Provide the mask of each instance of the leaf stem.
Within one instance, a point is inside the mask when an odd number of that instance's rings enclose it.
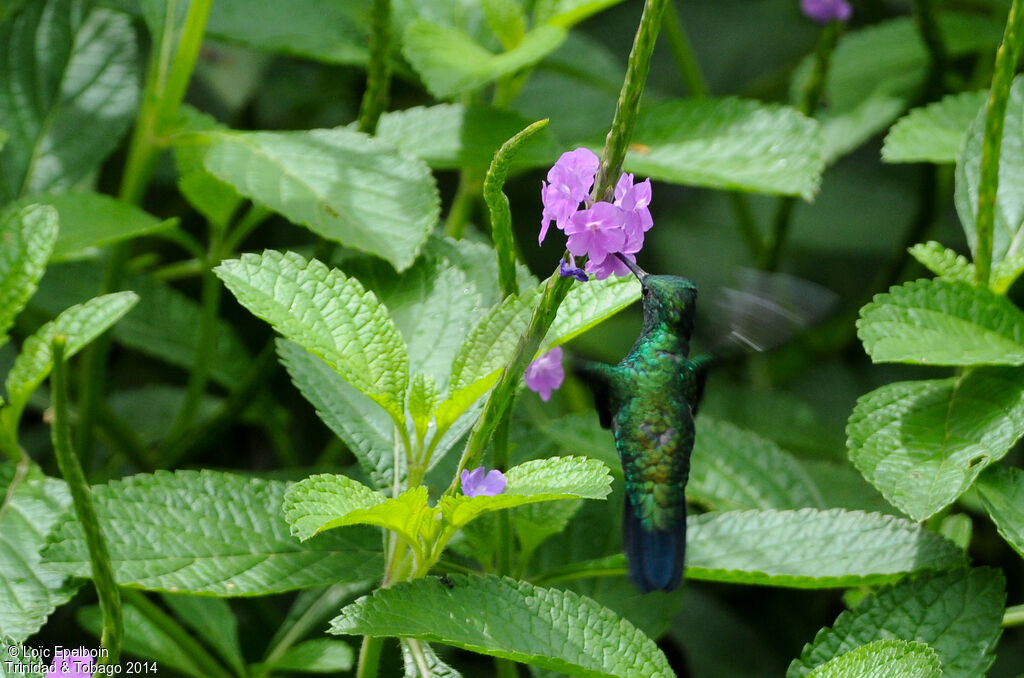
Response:
[[[505,142],[495,154],[485,177],[483,185],[483,197],[489,211],[492,239],[497,253],[499,280],[503,298],[514,294],[519,290],[516,276],[516,254],[511,219],[509,200],[502,190],[514,157],[522,146],[547,126],[549,120],[543,119],[528,126]]]
[[[1021,5],[1021,0],[1014,0],[1009,12],[1003,39],[997,51],[993,79],[987,104],[978,193],[978,206],[976,223],[977,241],[975,252],[975,263],[976,279],[979,285],[988,286],[992,264],[995,209],[999,180],[999,169],[1002,137],[1008,99],[1021,46],[1024,23],[1024,9]]]
[[[943,80],[948,64],[948,54],[943,36],[937,21],[937,15],[935,7],[935,0],[913,0],[913,15],[920,35],[929,53],[930,59],[930,67],[924,90],[924,99],[929,101],[940,96],[943,90]]]
[[[375,678],[378,674],[381,651],[383,646],[384,639],[379,637],[364,636],[360,651],[357,670],[355,674],[356,678]]]
[[[478,170],[464,169],[460,172],[458,186],[447,216],[444,229],[445,235],[455,239],[461,239],[463,235],[481,188],[481,178]]]
[[[1003,627],[1019,626],[1024,625],[1024,604],[1007,607],[1005,611],[1002,622]]]
[[[710,93],[693,50],[692,44],[674,2],[669,2],[665,10],[662,27],[664,31],[681,77],[688,94],[694,98],[706,98]]]
[[[110,652],[104,663],[117,664],[120,655],[123,632],[123,623],[120,594],[114,577],[107,545],[94,506],[90,489],[81,466],[73,450],[71,438],[67,367],[64,357],[66,341],[65,335],[61,334],[54,338],[52,345],[53,365],[51,384],[54,413],[54,421],[51,433],[58,466],[71,494],[74,511],[83,531],[88,549],[93,581],[97,592],[102,616],[102,628],[101,645]]]
[[[369,41],[369,59],[367,67],[367,87],[362,100],[358,117],[358,130],[368,134],[373,134],[381,115],[388,106],[391,74],[390,65],[390,0],[373,0],[371,11],[371,21]]]

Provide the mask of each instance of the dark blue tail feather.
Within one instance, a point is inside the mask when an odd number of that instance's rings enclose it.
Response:
[[[637,588],[643,593],[658,590],[672,591],[678,587],[681,581],[685,556],[686,536],[686,523],[685,515],[675,531],[652,531],[644,529],[634,510],[627,494],[624,504],[623,534],[624,548],[629,566],[630,576]]]

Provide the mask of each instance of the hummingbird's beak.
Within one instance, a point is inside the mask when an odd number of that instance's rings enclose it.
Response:
[[[646,277],[647,277],[648,273],[644,271],[622,254],[620,253],[615,253],[614,256],[618,257],[630,270],[635,275],[642,285]]]

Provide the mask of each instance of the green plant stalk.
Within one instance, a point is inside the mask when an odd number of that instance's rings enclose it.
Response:
[[[929,73],[925,87],[925,96],[927,100],[931,100],[933,96],[937,98],[943,91],[942,81],[948,65],[948,52],[938,23],[934,0],[913,0],[913,15],[920,35],[929,53],[930,61]]]
[[[822,30],[815,48],[815,59],[813,71],[801,94],[798,109],[805,116],[814,117],[818,109],[825,87],[831,59],[843,27],[841,22],[831,21]],[[758,260],[759,267],[765,270],[773,270],[778,267],[781,251],[786,241],[796,200],[792,195],[779,200],[773,220],[771,230]]]
[[[976,278],[979,285],[988,286],[992,267],[994,219],[999,179],[999,170],[1001,147],[1007,104],[1016,66],[1020,53],[1024,23],[1024,10],[1021,0],[1014,0],[1009,12],[1003,39],[997,51],[991,89],[987,102],[978,193],[978,205],[976,222],[977,242],[974,259]]]
[[[101,643],[109,652],[103,663],[117,664],[120,655],[123,632],[123,622],[120,595],[114,576],[106,543],[95,509],[87,481],[72,446],[68,397],[68,377],[64,354],[66,339],[65,335],[58,335],[52,343],[53,365],[51,384],[54,413],[54,421],[51,433],[57,462],[62,475],[67,483],[72,499],[72,505],[77,518],[82,527],[88,549],[93,579],[98,596],[103,622]]]
[[[230,678],[235,675],[226,669],[172,617],[138,591],[130,589],[123,589],[123,595],[125,602],[133,607],[146,619],[165,634],[210,678]]]
[[[461,239],[463,235],[482,185],[478,170],[465,169],[460,172],[459,183],[445,222],[444,231],[446,235],[454,239]]]
[[[594,201],[611,200],[620,173],[626,150],[638,117],[639,103],[649,71],[651,59],[667,0],[646,0],[628,61],[624,82],[618,99],[613,120],[607,136],[592,196]]]
[[[356,678],[376,678],[379,670],[380,657],[384,641],[384,639],[379,637],[364,636],[360,650],[357,669],[355,674]]]
[[[1019,626],[1024,625],[1024,605],[1008,606],[1005,611],[1002,623],[1003,627]]]
[[[492,238],[496,250],[500,285],[503,298],[519,292],[516,276],[516,253],[512,229],[510,205],[503,189],[513,158],[524,144],[548,125],[548,119],[543,119],[528,126],[505,142],[495,154],[485,177],[483,185],[483,196],[489,212]]]
[[[390,0],[373,0],[371,11],[371,21],[369,41],[369,59],[367,67],[367,87],[362,100],[358,117],[358,130],[368,134],[374,134],[380,116],[388,106],[391,75],[390,64]]]
[[[697,98],[705,98],[710,94],[707,85],[695,56],[690,39],[686,31],[674,2],[669,2],[665,10],[662,26],[681,78],[690,97]]]

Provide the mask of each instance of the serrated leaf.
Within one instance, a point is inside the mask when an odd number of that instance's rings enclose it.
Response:
[[[503,493],[493,496],[443,496],[439,502],[446,524],[455,530],[481,515],[488,512],[544,501],[573,498],[603,499],[611,492],[611,477],[605,464],[595,459],[580,457],[556,457],[546,459],[529,461],[509,469],[505,474],[507,485]]]
[[[852,609],[840,614],[833,626],[819,631],[813,642],[805,647],[800,657],[790,665],[786,678],[802,678],[824,663],[861,645],[877,640],[894,638],[926,643],[937,652],[942,664],[943,676],[950,678],[972,678],[983,675],[994,659],[992,652],[1000,633],[1005,595],[1005,580],[999,571],[986,568],[956,570],[950,573],[929,575],[908,579],[884,589]]]
[[[531,316],[542,292],[538,287],[519,295],[510,296],[490,311],[467,336],[453,362],[448,395],[445,402],[441,404],[437,414],[438,427],[442,430],[468,407],[491,388],[514,352],[517,341],[527,327]],[[566,342],[631,304],[639,297],[640,286],[633,277],[619,278],[613,276],[602,281],[592,281],[572,288],[559,308],[556,316],[539,350],[538,355]]]
[[[31,205],[15,211],[8,209],[0,213],[0,296],[4,301],[0,308],[0,346],[7,342],[7,332],[15,318],[35,292],[42,277],[58,236],[58,214],[53,208],[36,205]]]
[[[425,675],[420,669],[409,642],[403,638],[401,642],[402,655],[405,673],[405,678],[462,678],[463,675],[441,660],[430,645],[424,642],[418,642],[417,652],[421,655],[430,675]]]
[[[66,336],[65,359],[69,359],[126,314],[140,299],[134,292],[124,291],[98,297],[65,310],[53,320],[45,324],[25,340],[14,364],[5,381],[9,408],[14,411],[14,421],[34,390],[48,375],[52,367],[52,342],[57,335],[62,334]]]
[[[928,644],[894,639],[874,641],[838,656],[819,666],[809,674],[807,678],[939,678],[943,675],[942,666],[937,653]]]
[[[453,586],[449,588],[432,579],[422,579],[379,590],[346,607],[331,623],[331,633],[403,637],[447,644],[480,653],[508,659],[574,675],[595,677],[612,676],[632,677],[671,676],[672,672],[664,656],[654,643],[631,624],[592,600],[569,591],[542,588],[505,578],[449,575]]]
[[[882,150],[882,159],[886,162],[915,162],[954,163],[968,128],[986,101],[988,91],[976,92],[965,92],[948,95],[941,100],[913,110],[895,123],[885,138]]]
[[[801,509],[796,511],[735,511],[689,516],[686,570],[686,578],[715,581],[807,588],[830,588],[860,585],[871,586],[896,580],[907,573],[922,570],[963,567],[966,554],[945,539],[909,521],[886,515],[836,509]]]
[[[354,654],[350,645],[340,640],[325,638],[317,638],[299,643],[291,647],[271,663],[256,665],[261,669],[268,669],[275,672],[288,671],[307,673],[334,673],[350,671],[353,665]]]
[[[347,277],[336,269],[330,269],[315,259],[308,261],[293,252],[282,253],[267,249],[262,255],[245,254],[239,259],[223,261],[214,271],[243,306],[268,322],[284,336],[318,355],[352,385],[386,410],[397,423],[403,421],[409,366],[405,345],[384,307],[356,279]]]
[[[413,376],[410,385],[408,403],[409,412],[415,427],[418,439],[423,441],[440,399],[438,386],[431,376],[422,373],[418,373]]]
[[[229,667],[239,675],[245,675],[245,663],[241,652],[236,619],[229,604],[222,599],[198,596],[165,594],[161,597],[163,601],[189,627],[224,659]]]
[[[47,571],[41,567],[40,553],[49,534],[70,505],[70,496],[64,482],[44,476],[37,468],[28,468],[23,477],[18,478],[17,465],[3,462],[0,466],[0,555],[0,587],[6,594],[0,597],[0,634],[20,643],[38,631],[55,608],[67,602],[79,586],[62,575]]]
[[[375,531],[355,528],[322,536],[302,544],[290,534],[281,509],[286,483],[211,471],[159,471],[154,474],[140,474],[91,488],[98,515],[104,528],[118,584],[153,591],[199,593],[224,597],[261,595],[322,586],[327,582],[360,581],[377,577],[383,569],[379,538]],[[90,567],[83,536],[77,521],[67,521],[56,530],[43,556],[48,568],[81,577],[89,577]]]
[[[1003,296],[960,280],[922,279],[891,288],[887,294],[876,295],[873,302],[863,307],[857,325],[859,338],[874,362],[898,362],[938,365],[1024,365],[1024,314]]]
[[[992,263],[996,264],[1007,256],[1020,250],[1024,217],[1024,120],[1024,78],[1016,77],[1007,102],[999,164],[999,183],[995,200]],[[976,222],[981,161],[985,122],[985,111],[981,110],[973,120],[957,156],[954,198],[957,211],[970,249],[975,255],[977,245]]]
[[[514,49],[498,54],[492,53],[474,41],[472,37],[457,28],[417,18],[406,26],[402,46],[403,54],[422,79],[429,92],[437,98],[442,99],[478,89],[494,81],[535,64],[560,46],[566,36],[566,29],[551,25],[540,25],[529,31]]]
[[[1004,540],[1024,558],[1024,471],[1018,468],[1009,468],[993,467],[980,476],[976,486],[986,510]]]
[[[223,228],[241,204],[242,198],[234,188],[209,173],[203,164],[209,145],[200,141],[197,135],[188,136],[187,132],[225,131],[229,128],[205,113],[184,104],[179,108],[177,125],[180,136],[172,136],[173,152],[178,174],[178,186],[183,197],[210,222]]]
[[[851,459],[867,480],[879,490],[888,501],[915,520],[924,520],[956,500],[988,465],[1002,458],[1024,433],[1024,368],[976,368],[959,377],[888,384],[859,398],[847,426],[848,446]]]
[[[691,473],[686,490],[687,498],[712,510],[719,510],[821,507],[824,503],[813,482],[795,459],[772,442],[754,433],[704,415],[696,419],[696,437],[691,462]]]
[[[1024,273],[1024,252],[1017,252],[1009,255],[994,265],[991,273],[990,288],[997,294],[1005,294],[1021,274]]]
[[[402,271],[412,264],[439,215],[439,197],[436,184],[426,164],[416,158],[400,154],[387,144],[350,129],[336,128],[291,132],[209,132],[201,134],[212,143],[203,160],[206,169],[243,195],[280,213],[291,221],[306,226],[318,234],[352,248],[380,256]]]
[[[397,430],[391,417],[367,397],[350,385],[320,358],[293,342],[279,338],[277,342],[278,354],[293,383],[315,408],[318,416],[350,449],[377,488],[391,487],[393,483],[392,469],[395,457]],[[399,461],[403,463],[399,474],[404,474],[404,454],[399,454]]]
[[[624,169],[655,180],[714,188],[800,196],[809,201],[816,193],[824,167],[823,140],[818,123],[802,115],[794,109],[747,100],[706,98],[664,102],[641,113],[632,139],[633,143],[625,158]]]
[[[36,657],[33,648],[0,633],[0,652],[5,659],[0,665],[0,678],[44,678],[44,671],[48,671],[48,667]]]
[[[963,256],[935,241],[913,245],[908,251],[918,262],[940,277],[972,283],[975,278],[974,266]]]
[[[415,487],[391,499],[344,475],[318,474],[305,479],[289,488],[284,501],[284,517],[291,526],[293,534],[304,541],[320,532],[347,525],[364,524],[376,525],[396,532],[414,547],[418,547],[420,536],[427,536],[423,528],[430,532],[437,532],[433,525],[438,511],[427,506],[427,489],[422,486]]]
[[[417,107],[383,113],[374,136],[390,143],[402,151],[420,157],[434,169],[458,169],[469,166],[485,169],[502,143],[534,121],[512,111],[459,104],[441,104],[428,107]],[[558,143],[550,131],[544,130],[524,144],[512,162],[515,167],[537,167],[551,164],[560,154]]]
[[[194,299],[149,275],[135,275],[127,278],[125,286],[139,294],[140,302],[132,311],[113,327],[112,336],[121,344],[179,367],[190,369],[194,364],[198,350],[201,307]],[[92,262],[69,262],[50,267],[30,305],[52,315],[71,305],[86,300],[90,291],[100,289],[103,271]],[[210,370],[211,379],[231,390],[247,377],[252,360],[251,354],[233,327],[227,321],[218,321]]]
[[[0,55],[0,121],[17,121],[17,126],[8,129],[11,135],[0,154],[0,193],[7,201],[40,192],[68,188],[92,172],[116,146],[132,120],[139,97],[139,84],[135,36],[129,16],[96,7],[86,0],[49,0],[24,4],[16,14],[0,24],[0,43],[6,46]]]
[[[605,9],[619,4],[623,0],[546,0],[548,1],[537,2],[534,9],[535,21],[543,21],[568,28]]]

